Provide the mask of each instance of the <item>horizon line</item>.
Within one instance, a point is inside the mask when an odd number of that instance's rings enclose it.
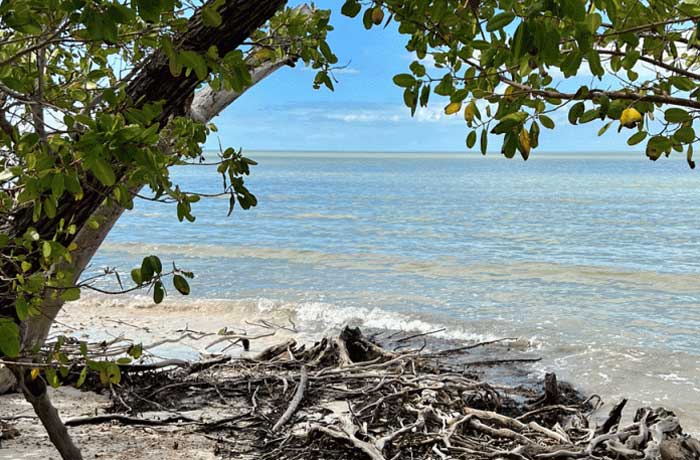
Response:
[[[360,150],[350,149],[346,150],[328,149],[280,149],[242,148],[243,151],[258,152],[281,153],[400,153],[404,154],[411,153],[436,154],[474,154],[479,156],[498,155],[502,155],[500,151],[489,151],[486,155],[482,155],[477,151],[451,150]],[[632,154],[645,153],[641,150],[572,150],[548,150],[535,151],[533,155],[542,154]],[[219,151],[215,148],[204,148],[203,151],[208,152]]]

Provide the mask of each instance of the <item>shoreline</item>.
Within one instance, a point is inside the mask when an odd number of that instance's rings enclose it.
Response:
[[[602,404],[593,396],[586,399],[568,384],[547,377],[544,382],[533,380],[527,365],[540,359],[508,346],[512,339],[472,343],[435,339],[430,333],[412,334],[404,332],[368,331],[367,340],[359,330],[344,329],[337,338],[300,346],[291,338],[266,347],[250,339],[250,350],[232,353],[240,358],[223,358],[176,366],[175,371],[124,371],[122,385],[104,390],[94,377],[86,382],[84,391],[65,386],[51,392],[53,400],[87,458],[144,459],[155,455],[176,459],[253,458],[273,454],[280,458],[326,459],[325,454],[315,454],[318,441],[335,453],[332,458],[343,458],[359,450],[375,460],[385,460],[410,449],[425,450],[421,431],[407,430],[403,424],[395,426],[396,419],[383,417],[378,410],[403,413],[398,419],[416,418],[411,426],[427,428],[437,416],[450,439],[457,429],[479,446],[475,452],[512,452],[514,440],[520,456],[527,459],[564,449],[606,456],[618,452],[615,447],[584,435],[589,431],[625,442],[648,418],[650,431],[661,429],[662,434],[635,444],[625,443],[640,452],[667,446],[700,455],[700,444],[676,429],[678,418],[662,410],[642,409],[616,404]],[[11,412],[4,422],[16,425],[22,435],[13,438],[5,425],[2,434],[10,434],[0,450],[0,459],[21,458],[50,458],[53,449],[22,397],[16,394],[0,396],[0,404]],[[359,439],[344,427],[362,413],[374,427]],[[445,433],[430,441],[439,458],[446,452],[463,452],[444,440]],[[247,337],[268,342],[273,334],[251,334]],[[384,399],[399,396],[400,404],[383,404]],[[257,323],[275,332],[281,329],[268,322]],[[107,350],[120,347],[120,338],[109,342]],[[271,434],[288,422],[281,438]],[[572,425],[569,419],[575,412],[580,419]],[[305,456],[295,457],[294,450],[302,448]],[[170,343],[179,344],[185,340],[174,337]],[[395,433],[381,437],[382,430]],[[365,409],[375,407],[373,416]],[[674,460],[694,458],[673,456]]]
[[[534,363],[531,370],[531,378],[543,378],[546,372],[554,372],[563,379],[576,382],[577,387],[588,394],[597,393],[607,400],[626,398],[636,405],[661,405],[672,408],[679,414],[685,429],[700,437],[700,391],[694,400],[687,382],[676,382],[662,379],[661,375],[671,375],[675,371],[670,366],[663,372],[656,372],[654,365],[639,367],[650,357],[640,354],[633,356],[618,352],[613,363],[600,362],[600,355],[594,351],[582,350],[566,343],[555,349],[545,336],[533,339],[532,335],[543,331],[528,330],[528,336],[506,331],[499,334],[487,333],[476,323],[472,329],[459,329],[445,321],[434,323],[427,322],[427,318],[402,317],[396,313],[362,309],[350,314],[336,307],[320,317],[320,310],[311,312],[290,309],[288,304],[268,302],[262,306],[250,301],[221,301],[209,299],[178,300],[170,299],[160,306],[154,306],[145,298],[133,302],[128,299],[111,297],[104,302],[79,301],[67,305],[62,312],[53,333],[71,334],[92,340],[109,340],[122,334],[138,342],[148,343],[172,337],[185,328],[215,332],[226,326],[230,330],[244,330],[254,334],[268,331],[263,327],[255,326],[262,320],[298,330],[279,329],[272,338],[260,340],[259,347],[269,346],[278,340],[295,339],[299,342],[311,342],[335,333],[345,324],[361,327],[365,330],[384,329],[393,325],[406,331],[425,332],[444,327],[448,330],[432,335],[436,339],[459,342],[483,341],[508,336],[520,337],[510,345],[523,352],[528,351],[542,358],[542,362]],[[185,342],[175,346],[164,346],[158,349],[158,355],[163,358],[197,359],[199,345]],[[637,386],[643,381],[655,392],[649,396]],[[683,360],[696,367],[700,366],[700,357]],[[599,373],[607,374],[610,381],[606,381]],[[641,371],[655,376],[642,376]],[[317,310],[324,306],[312,305]],[[373,320],[382,317],[381,323]]]

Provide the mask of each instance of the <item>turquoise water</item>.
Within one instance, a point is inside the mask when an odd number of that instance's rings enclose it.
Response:
[[[172,206],[142,201],[120,220],[94,261],[93,267],[115,266],[126,272],[150,252],[195,272],[190,302],[205,298],[221,302],[245,300],[260,309],[288,309],[302,328],[312,331],[348,321],[370,326],[426,330],[447,325],[446,335],[474,339],[508,336],[524,337],[546,359],[537,372],[551,368],[580,382],[587,389],[614,397],[625,393],[645,403],[662,402],[680,410],[698,426],[700,410],[700,263],[700,176],[680,160],[645,161],[642,154],[539,154],[527,162],[471,154],[275,153],[249,153],[259,163],[247,183],[260,200],[256,210],[237,210],[226,219],[227,199],[207,199],[195,205],[196,224],[178,223]],[[175,168],[173,175],[184,190],[219,192],[222,182],[211,167]],[[171,295],[165,304],[184,301]]]

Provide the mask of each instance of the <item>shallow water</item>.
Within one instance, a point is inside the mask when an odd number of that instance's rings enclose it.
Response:
[[[428,330],[448,326],[445,336],[470,339],[516,336],[525,339],[545,358],[538,372],[550,369],[611,400],[624,394],[644,403],[669,405],[682,413],[683,425],[700,434],[700,287],[698,283],[700,244],[700,201],[699,176],[679,160],[645,161],[640,154],[614,155],[540,154],[526,163],[464,154],[315,154],[250,153],[260,164],[247,182],[260,201],[257,209],[236,212],[226,219],[227,200],[207,199],[195,205],[196,224],[177,223],[174,207],[144,201],[121,219],[94,260],[93,267],[115,266],[126,272],[149,253],[196,272],[190,303],[204,298],[213,316],[222,308],[284,312],[312,334],[347,321],[377,327]],[[172,174],[185,191],[217,192],[222,183],[211,167],[177,168]],[[173,294],[164,305],[183,305]],[[101,301],[91,295],[85,301]]]

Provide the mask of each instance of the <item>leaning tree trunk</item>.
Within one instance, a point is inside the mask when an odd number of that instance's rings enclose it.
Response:
[[[251,76],[252,84],[242,91],[214,90],[208,87],[196,93],[187,112],[187,116],[198,122],[205,123],[212,119],[239,97],[248,89],[277,70],[293,62],[290,57],[258,64],[258,67],[251,69]],[[90,217],[96,219],[100,222],[100,226],[97,230],[83,224],[73,240],[78,248],[72,254],[71,269],[75,272],[73,283],[77,283],[79,277],[103,242],[125,209],[117,203],[110,203],[100,205]],[[46,338],[53,321],[64,304],[60,298],[51,298],[47,297],[42,306],[42,315],[32,316],[22,323],[22,348],[27,349],[42,344]],[[141,187],[136,187],[132,192],[136,194]],[[0,389],[2,384],[0,376]]]
[[[286,57],[270,61],[258,62],[253,59],[249,59],[248,64],[251,69],[251,85],[238,92],[223,89],[217,90],[208,87],[196,93],[186,114],[195,121],[203,123],[209,122],[225,108],[237,99],[250,88],[277,70],[287,65],[293,64],[296,58]],[[101,205],[89,216],[102,223],[97,230],[85,225],[78,231],[73,240],[78,248],[73,254],[71,267],[75,274],[73,282],[77,283],[79,277],[90,261],[125,209],[115,203]],[[59,298],[51,298],[47,296],[42,305],[42,315],[37,315],[29,318],[21,324],[23,349],[29,349],[44,342],[55,318],[63,307],[63,301]],[[0,366],[0,394],[5,393],[15,385],[16,380],[13,374],[7,369]]]
[[[162,112],[157,120],[163,129],[171,117],[190,114],[190,103],[195,101],[197,122],[211,119],[224,107],[241,95],[230,91],[220,94],[209,91],[193,98],[196,87],[201,83],[192,72],[189,76],[173,77],[169,70],[167,57],[161,51],[152,56],[149,62],[127,87],[127,96],[139,106],[149,102],[165,100]],[[88,186],[80,208],[76,210],[74,202],[67,202],[60,205],[55,218],[32,222],[30,209],[19,211],[8,234],[13,235],[23,234],[30,223],[42,234],[54,234],[61,218],[76,223],[79,230],[71,241],[77,245],[71,265],[75,283],[123,211],[120,206],[103,202],[105,188],[95,180]],[[223,20],[219,27],[205,27],[198,13],[191,18],[187,29],[178,41],[181,48],[203,53],[214,45],[224,54],[238,47],[255,30],[263,24],[284,4],[286,0],[229,0],[218,10]],[[14,371],[19,378],[19,386],[43,423],[52,441],[64,459],[76,460],[81,458],[47,395],[45,385],[28,387],[20,367]],[[27,350],[42,345],[56,316],[63,305],[62,300],[46,296],[41,315],[35,315],[20,323],[22,349]],[[253,72],[253,83],[264,78],[273,71],[290,62],[286,59],[267,63],[258,70]],[[14,316],[14,304],[11,293],[0,293],[3,300],[0,310],[1,316]],[[14,378],[8,370],[0,368],[0,394]],[[86,224],[93,217],[99,217],[102,225],[97,229],[93,229]],[[203,99],[205,95],[212,102],[211,109],[207,112]],[[124,177],[129,171],[116,169],[120,177]],[[134,187],[134,193],[141,187]]]
[[[55,218],[51,219],[44,217],[38,222],[32,222],[32,209],[28,207],[15,215],[12,228],[3,230],[12,236],[23,234],[30,225],[36,228],[39,234],[54,234],[61,219],[74,222],[79,230],[71,241],[65,241],[65,246],[73,242],[79,247],[73,254],[73,261],[70,265],[76,280],[123,211],[121,207],[114,205],[105,206],[102,201],[107,189],[94,178],[84,188],[85,194],[78,207],[71,200],[59,205]],[[198,107],[198,121],[209,119],[217,114],[225,105],[218,104],[215,110],[210,110],[208,116],[202,97],[212,98],[212,91],[202,91],[195,96],[195,89],[201,83],[192,71],[189,76],[174,77],[170,72],[167,58],[164,53],[158,51],[128,85],[127,92],[129,99],[137,102],[137,106],[156,101],[166,101],[157,120],[163,128],[171,117],[189,114],[191,105]],[[204,53],[212,46],[216,46],[222,55],[240,46],[248,36],[268,19],[284,4],[286,0],[229,0],[218,10],[223,20],[219,27],[205,27],[198,13],[190,19],[188,27],[179,40],[180,48]],[[42,344],[55,317],[63,303],[59,300],[47,299],[40,315],[33,316],[21,324],[23,350]],[[0,293],[4,301],[0,308],[0,316],[12,316],[14,305],[11,293]],[[101,217],[101,227],[94,231],[86,223],[93,217]],[[270,63],[266,63],[257,77],[258,81],[269,74]],[[215,97],[227,99],[229,103],[241,94],[231,92]],[[118,177],[124,177],[129,172],[116,165]],[[271,64],[276,68],[283,66],[289,60],[282,60]],[[252,78],[257,78],[254,70]]]

